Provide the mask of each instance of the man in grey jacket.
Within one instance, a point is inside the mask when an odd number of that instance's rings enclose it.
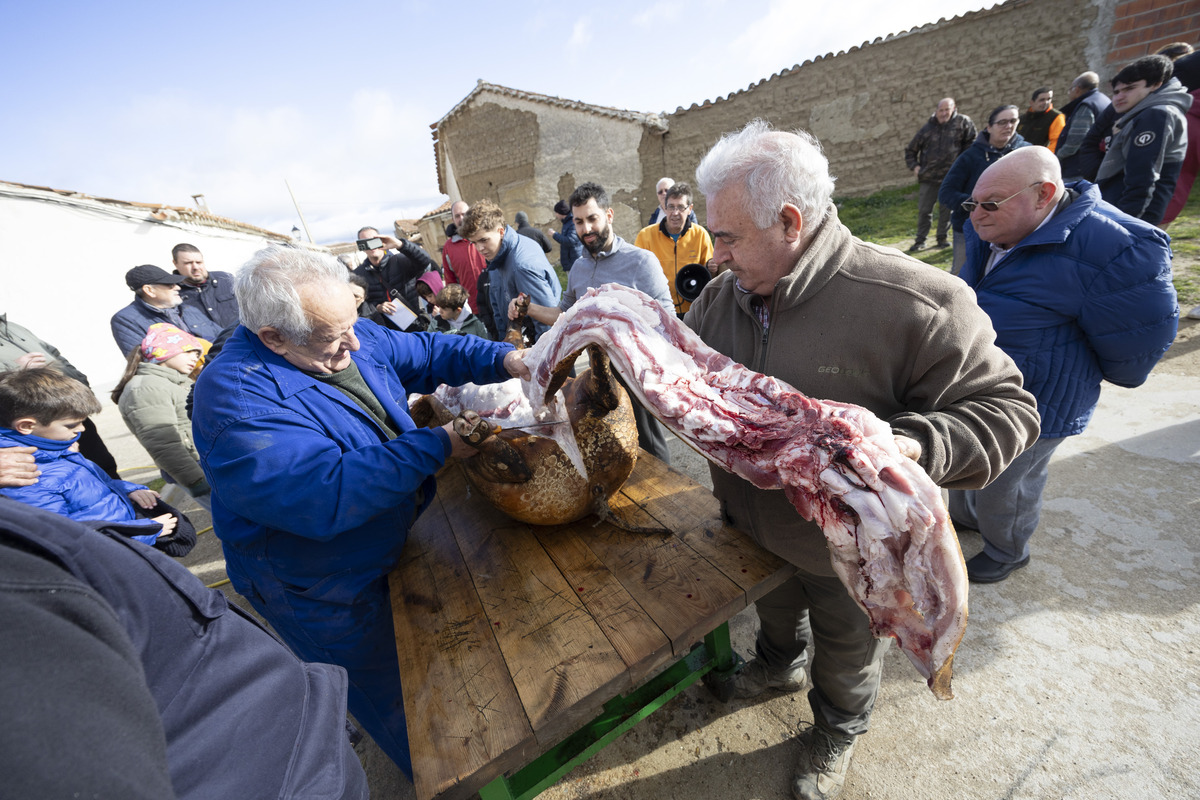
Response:
[[[1187,149],[1186,114],[1192,103],[1192,98],[1173,75],[1173,63],[1165,56],[1153,55],[1137,59],[1112,78],[1113,93],[1112,106],[1118,114],[1096,180],[1101,189],[1103,199],[1126,213],[1155,225],[1161,222],[1179,176]]]
[[[839,222],[832,198],[834,183],[817,140],[807,134],[777,132],[758,119],[718,142],[697,168],[698,188],[705,196],[717,264],[729,269],[713,278],[684,318],[706,343],[739,362],[784,381],[810,396],[862,405],[890,423],[902,453],[914,459],[939,485],[964,488],[984,486],[1038,436],[1038,417],[1033,397],[1021,388],[1022,377],[1011,359],[995,345],[991,323],[962,281],[891,250],[860,242]],[[856,738],[867,731],[879,686],[886,641],[874,639],[866,616],[833,571],[826,542],[817,524],[802,519],[783,493],[759,490],[739,477],[712,468],[713,485],[726,521],[799,568],[796,576],[755,603],[760,622],[755,656],[734,680],[734,695],[747,699],[772,689],[795,692],[808,685],[806,648],[814,644],[809,701],[815,723],[800,734],[802,748],[791,788],[797,799],[834,798],[841,793]]]

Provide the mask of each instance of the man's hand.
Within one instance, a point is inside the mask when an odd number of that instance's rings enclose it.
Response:
[[[394,237],[380,234],[379,238],[380,238],[386,249],[392,249],[399,250],[402,245],[401,241]]]
[[[165,537],[170,535],[175,530],[177,523],[177,518],[172,514],[168,513],[152,518],[152,521],[160,523],[163,526],[159,536]]]
[[[903,436],[897,435],[893,437],[899,450],[902,455],[914,461],[919,461],[922,453],[922,447],[919,441]]]
[[[522,349],[514,349],[505,355],[503,365],[512,377],[528,381],[532,377],[529,369],[524,363],[524,356],[527,351]]]
[[[153,490],[147,489],[139,489],[129,494],[129,499],[142,508],[148,510],[154,508],[160,495]]]
[[[919,177],[919,174],[921,170],[921,168],[919,165],[913,168],[913,173],[915,177]]]
[[[395,313],[396,309],[396,304],[389,300],[383,302],[376,306],[376,309],[381,312],[388,315]]]
[[[520,315],[522,304],[522,299],[525,299],[525,304],[528,304],[527,296],[522,293],[511,300],[507,310],[507,315],[509,320],[516,320]]]
[[[0,487],[11,488],[29,486],[36,483],[41,473],[37,467],[34,456],[37,448],[31,447],[0,448]]]
[[[451,456],[456,458],[463,459],[469,458],[478,454],[478,450],[466,442],[454,429],[452,422],[442,426],[449,436],[452,447]]]
[[[38,352],[30,352],[19,357],[16,362],[19,369],[32,369],[41,367],[51,363],[49,358],[44,353]]]

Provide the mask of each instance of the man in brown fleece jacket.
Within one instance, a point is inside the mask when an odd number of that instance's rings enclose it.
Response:
[[[755,370],[778,377],[812,397],[860,404],[891,424],[902,452],[917,461],[937,483],[953,489],[985,486],[1038,437],[1039,421],[1034,398],[1022,388],[1022,376],[1011,359],[995,345],[992,324],[962,281],[892,250],[859,241],[840,222],[832,203],[833,181],[818,142],[808,134],[777,132],[758,119],[717,143],[697,168],[698,188],[705,197],[717,264],[729,269],[716,277],[693,304],[684,321],[712,347]],[[835,575],[820,527],[801,518],[781,492],[760,490],[738,477],[713,468],[714,491],[727,521],[799,568],[797,576],[756,603],[760,624],[755,657],[734,680],[736,697],[752,697],[771,688],[795,692],[808,685],[805,650],[811,641],[815,645],[809,701],[815,724],[800,734],[802,750],[791,789],[797,798],[834,798],[841,792],[856,737],[866,731],[877,694],[887,641],[873,638],[867,618]]]

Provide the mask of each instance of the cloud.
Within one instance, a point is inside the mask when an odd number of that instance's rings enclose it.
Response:
[[[395,218],[417,217],[439,204],[429,123],[437,117],[431,109],[408,102],[389,89],[362,88],[333,105],[302,105],[283,100],[257,105],[227,105],[178,93],[162,93],[132,98],[112,116],[120,125],[92,132],[98,151],[107,152],[103,142],[115,143],[137,132],[139,143],[137,147],[110,145],[102,170],[88,170],[97,188],[59,186],[141,202],[192,205],[192,194],[203,193],[212,213],[286,233],[301,223],[284,180],[290,183],[316,241],[351,239],[360,219],[368,217],[382,225]],[[85,172],[66,163],[60,165],[67,174]],[[69,163],[87,155],[62,153]]]
[[[572,33],[568,42],[568,49],[571,50],[584,47],[589,44],[592,38],[591,33],[592,24],[590,17],[585,17],[576,21],[572,29]]]

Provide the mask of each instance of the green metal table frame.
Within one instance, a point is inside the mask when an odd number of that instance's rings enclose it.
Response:
[[[575,767],[585,761],[704,676],[711,687],[725,684],[741,665],[741,658],[732,650],[727,621],[711,632],[683,658],[626,696],[618,696],[605,703],[602,713],[582,728],[513,774],[499,776],[479,791],[481,800],[529,800],[549,788]]]

